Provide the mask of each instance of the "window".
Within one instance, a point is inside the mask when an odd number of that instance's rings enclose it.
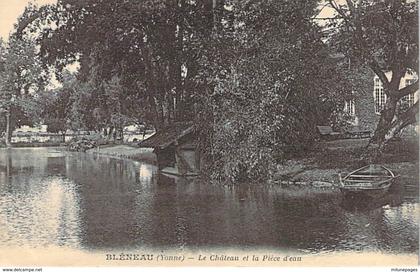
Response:
[[[402,99],[402,104],[407,107],[407,108],[412,106],[414,103],[414,93],[406,95]],[[405,82],[405,86],[408,86],[416,82],[415,81],[414,79],[406,79]]]
[[[375,109],[375,113],[380,114],[386,102],[386,95],[383,90],[383,86],[381,80],[377,77],[375,77],[374,82],[374,93]]]
[[[354,100],[347,100],[349,101],[345,101],[344,106],[344,112],[350,115],[351,116],[355,116],[355,104]]]

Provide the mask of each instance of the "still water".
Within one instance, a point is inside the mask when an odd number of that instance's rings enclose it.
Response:
[[[391,193],[382,200],[363,202],[365,200],[349,201],[332,189],[288,187],[255,185],[227,187],[196,181],[175,180],[159,174],[154,165],[88,154],[68,153],[50,148],[29,148],[25,149],[0,149],[0,247],[19,246],[39,247],[44,246],[59,246],[76,249],[93,250],[155,248],[188,249],[226,247],[230,248],[253,249],[257,248],[300,251],[310,253],[337,251],[372,251],[418,253],[418,235],[419,207],[417,192],[408,190],[403,184],[397,184],[391,188]]]

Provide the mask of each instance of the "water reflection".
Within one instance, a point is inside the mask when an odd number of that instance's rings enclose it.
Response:
[[[208,184],[203,182],[169,178],[158,173],[155,166],[89,154],[65,153],[52,149],[2,149],[0,153],[0,220],[5,223],[0,225],[0,242],[1,246],[18,245],[57,245],[76,248],[103,249],[141,248],[145,247],[191,249],[214,247],[267,248],[300,250],[306,252],[325,252],[339,250],[376,250],[392,252],[418,252],[418,223],[419,206],[411,192],[406,192],[403,182],[391,189],[391,193],[381,200],[367,201],[343,199],[339,192],[324,189],[250,185],[227,187]]]
[[[80,229],[78,198],[74,184],[65,177],[64,165],[65,157],[55,158],[53,160],[44,154],[42,149],[22,149],[19,153],[11,150],[1,150],[0,159],[0,221],[5,223],[0,225],[0,239],[2,246],[31,245],[29,246],[65,245],[77,248],[80,244],[78,233]]]

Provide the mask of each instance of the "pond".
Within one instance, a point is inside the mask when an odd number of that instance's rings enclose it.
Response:
[[[331,189],[284,186],[250,185],[224,186],[211,184],[204,182],[169,178],[159,173],[154,165],[83,153],[70,153],[51,148],[22,148],[18,149],[0,149],[0,244],[2,248],[25,246],[33,247],[54,246],[84,250],[134,249],[145,248],[195,249],[202,248],[257,249],[294,250],[309,253],[340,251],[378,251],[392,253],[418,253],[418,232],[419,212],[418,193],[409,190],[401,183],[395,184],[388,195],[382,199],[374,201],[349,201],[343,198],[340,193]]]

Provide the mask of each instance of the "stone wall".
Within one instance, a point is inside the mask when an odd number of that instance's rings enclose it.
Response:
[[[355,80],[353,92],[353,96],[355,116],[353,118],[352,125],[359,127],[361,129],[375,131],[377,123],[379,119],[379,115],[375,113],[375,104],[373,92],[373,83],[374,73],[368,68],[361,67],[356,70],[352,72],[355,73]]]
[[[362,129],[367,129],[373,131],[376,129],[377,124],[379,120],[379,115],[375,113],[375,109],[374,90],[374,83],[373,79],[375,74],[368,68],[363,68],[365,69],[361,69],[361,73],[364,73],[360,77],[360,87],[356,90],[355,95],[355,113],[357,117],[358,122],[358,126]]]
[[[356,125],[363,129],[375,131],[377,125],[379,121],[380,115],[375,113],[374,86],[374,78],[375,74],[368,68],[361,68],[360,71],[360,81],[358,84],[358,88],[355,92],[354,96],[355,106],[355,113],[357,120]],[[416,135],[415,125],[412,125],[405,128],[401,133],[401,136]]]

